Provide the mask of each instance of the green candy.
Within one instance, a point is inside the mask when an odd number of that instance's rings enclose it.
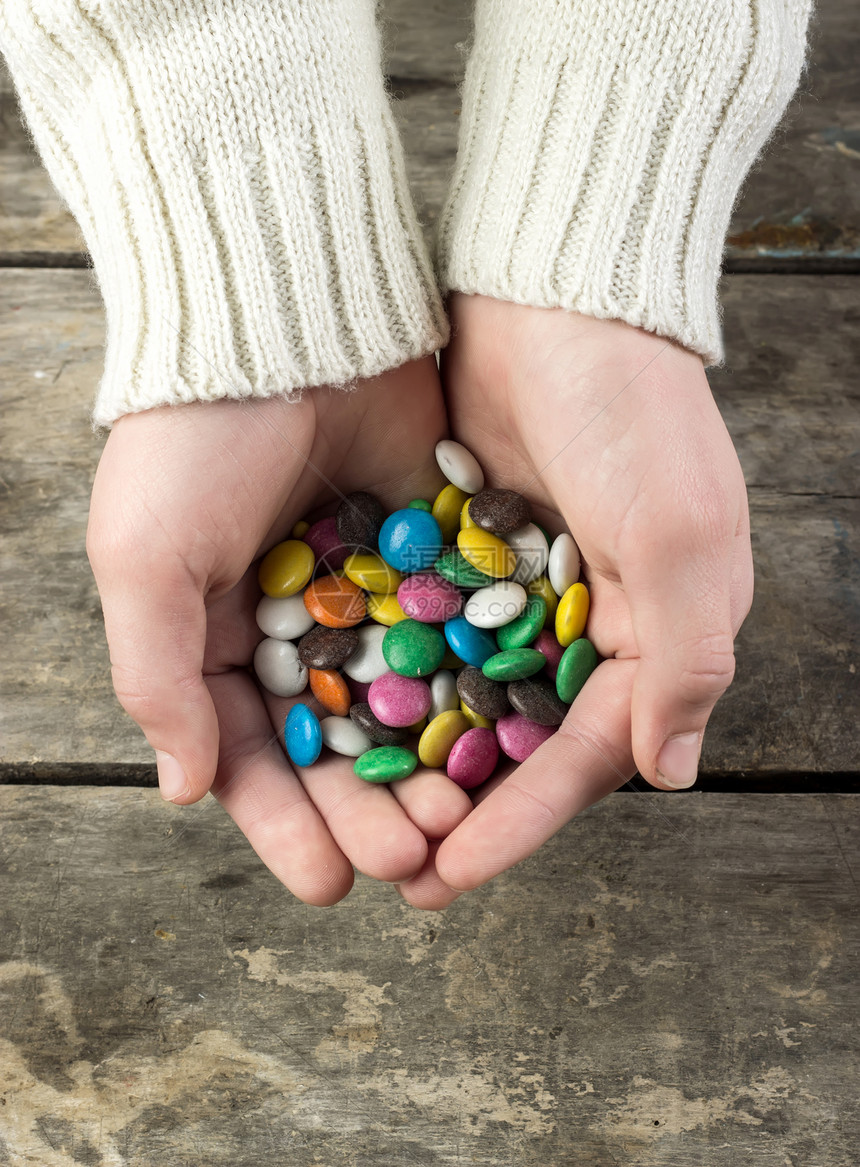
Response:
[[[401,676],[413,678],[426,677],[433,673],[440,665],[447,647],[444,636],[430,625],[409,618],[392,625],[385,634],[382,643],[382,654],[390,669]]]
[[[547,613],[547,607],[544,598],[538,594],[530,594],[523,612],[509,623],[497,629],[496,638],[500,650],[512,650],[526,647],[536,638],[543,628]]]
[[[561,700],[568,704],[572,703],[597,665],[598,661],[597,653],[590,641],[585,638],[579,638],[567,647],[559,663],[556,678],[556,690]]]
[[[435,571],[443,577],[459,587],[467,589],[476,589],[486,586],[495,581],[469,563],[458,549],[438,558],[433,566]]]
[[[516,648],[503,651],[489,658],[484,664],[482,670],[485,676],[492,680],[507,682],[523,679],[537,673],[546,663],[546,658],[539,651],[528,648]]]
[[[418,756],[411,750],[397,746],[383,746],[369,750],[356,759],[353,772],[364,781],[375,783],[387,783],[408,777],[417,768]]]
[[[408,509],[415,509],[431,513],[432,511],[432,505],[429,501],[419,498],[411,500],[408,504]]]

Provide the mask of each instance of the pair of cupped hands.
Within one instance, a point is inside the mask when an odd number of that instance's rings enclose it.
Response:
[[[120,418],[107,440],[93,489],[87,547],[102,599],[116,695],[155,749],[163,797],[187,807],[211,792],[233,818],[263,862],[301,901],[328,906],[348,895],[356,870],[394,885],[416,908],[439,909],[530,855],[578,812],[624,784],[637,770],[657,789],[683,788],[694,783],[706,720],[734,675],[733,639],[752,602],[752,569],[745,485],[737,456],[709,389],[700,357],[674,343],[619,322],[456,293],[448,302],[453,338],[441,356],[441,380],[434,357],[411,362],[342,391],[321,385],[294,402],[277,398],[167,406]],[[248,669],[261,634],[255,623],[258,560],[305,516],[329,512],[341,493],[369,490],[391,511],[415,497],[433,497],[443,484],[434,454],[436,442],[449,434],[467,446],[483,466],[488,485],[517,489],[530,500],[535,518],[553,532],[568,528],[579,545],[591,600],[588,633],[602,659],[556,734],[520,765],[510,764],[470,796],[439,771],[423,769],[387,788],[355,777],[351,759],[329,756],[304,772],[291,768],[279,739],[289,702],[262,691]]]

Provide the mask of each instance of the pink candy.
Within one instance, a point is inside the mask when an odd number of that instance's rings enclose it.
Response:
[[[504,752],[515,761],[520,762],[525,761],[533,752],[556,732],[557,726],[543,726],[529,720],[513,710],[498,720],[495,728],[499,744]]]
[[[498,742],[493,731],[487,728],[472,728],[457,739],[448,758],[447,767],[448,777],[464,789],[470,789],[479,785],[489,778],[497,764],[499,752]]]
[[[530,646],[543,654],[547,661],[545,671],[550,680],[555,681],[558,668],[564,649],[553,632],[545,628],[539,634]]]
[[[405,677],[393,672],[386,672],[371,683],[367,699],[375,716],[386,725],[392,727],[407,727],[421,720],[429,711],[432,699],[429,685],[423,679]]]
[[[463,597],[458,586],[434,572],[411,575],[402,581],[397,592],[397,599],[404,612],[410,617],[422,623],[441,623],[458,615],[463,605]]]
[[[331,572],[341,569],[347,557],[351,554],[350,549],[343,544],[337,534],[336,519],[332,516],[312,524],[302,537],[303,541],[311,547],[315,557],[319,574],[325,574],[324,568]]]
[[[371,682],[361,682],[349,677],[347,683],[354,703],[368,702],[368,698]]]

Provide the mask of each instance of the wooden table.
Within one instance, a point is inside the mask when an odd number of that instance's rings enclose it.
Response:
[[[76,229],[30,151],[7,79],[0,90],[0,382],[3,404],[0,714],[0,994],[0,1165],[289,1165],[510,1164],[516,1167],[855,1167],[858,1141],[858,929],[856,867],[860,762],[860,508],[857,503],[860,228],[860,21],[846,0],[822,0],[808,78],[735,212],[722,287],[728,363],[710,381],[738,448],[750,491],[757,570],[756,605],[738,640],[739,678],[711,721],[698,791],[676,796],[625,789],[579,817],[529,861],[441,913],[421,914],[363,876],[346,902],[326,911],[298,904],[267,872],[213,799],[179,810],[158,798],[149,748],[113,699],[98,602],[82,546],[88,494],[100,447],[87,418],[102,362],[103,312]],[[468,35],[468,5],[457,0],[387,3],[390,81],[410,142],[410,174],[428,231],[440,207],[456,144],[460,42]]]

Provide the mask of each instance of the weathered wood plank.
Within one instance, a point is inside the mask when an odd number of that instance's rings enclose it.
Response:
[[[724,281],[729,367],[714,376],[715,388],[750,482],[758,567],[756,606],[739,639],[739,678],[714,717],[703,760],[704,773],[860,772],[856,711],[860,706],[860,677],[853,669],[860,647],[860,515],[855,496],[860,421],[855,374],[858,361],[854,282],[848,277],[732,277]],[[0,778],[68,778],[87,765],[111,767],[114,781],[139,778],[152,754],[112,696],[98,600],[83,550],[89,488],[100,448],[87,423],[88,404],[101,371],[103,315],[90,274],[83,272],[0,272],[0,389],[4,402],[4,467],[0,515],[6,530],[0,580],[4,627],[20,631],[5,642],[0,668]]]
[[[854,0],[826,0],[817,7],[811,27],[808,71],[768,150],[748,178],[732,221],[727,250],[727,266],[736,270],[827,267],[860,271],[860,83],[856,65],[860,51],[860,21]]]
[[[335,1167],[468,1164],[528,1167],[724,1167],[802,1164],[854,1167],[858,1140],[858,922],[855,886],[839,836],[859,832],[860,801],[849,796],[683,796],[660,798],[613,796],[580,817],[529,861],[440,913],[422,914],[405,905],[391,888],[360,877],[349,899],[327,911],[301,906],[271,877],[213,800],[187,810],[166,806],[154,792],[18,787],[0,791],[4,895],[0,904],[0,1020],[5,1104],[0,1107],[0,1161],[52,1167],[110,1163],[159,1167],[256,1167],[261,1163]]]
[[[817,9],[812,35],[809,73],[764,158],[749,177],[732,222],[726,265],[731,270],[827,269],[860,270],[860,86],[855,65],[860,53],[860,24],[852,0],[826,0]],[[437,0],[417,7],[411,0],[388,0],[383,6],[387,66],[407,149],[409,175],[429,240],[442,203],[455,155],[460,100],[456,87],[462,76],[464,57],[459,47],[471,34],[468,0]],[[60,204],[41,166],[33,158],[24,132],[18,123],[10,82],[0,62],[0,108],[3,132],[0,148],[0,262],[30,266],[41,254],[56,252],[58,265],[69,263],[80,244],[76,226]]]

